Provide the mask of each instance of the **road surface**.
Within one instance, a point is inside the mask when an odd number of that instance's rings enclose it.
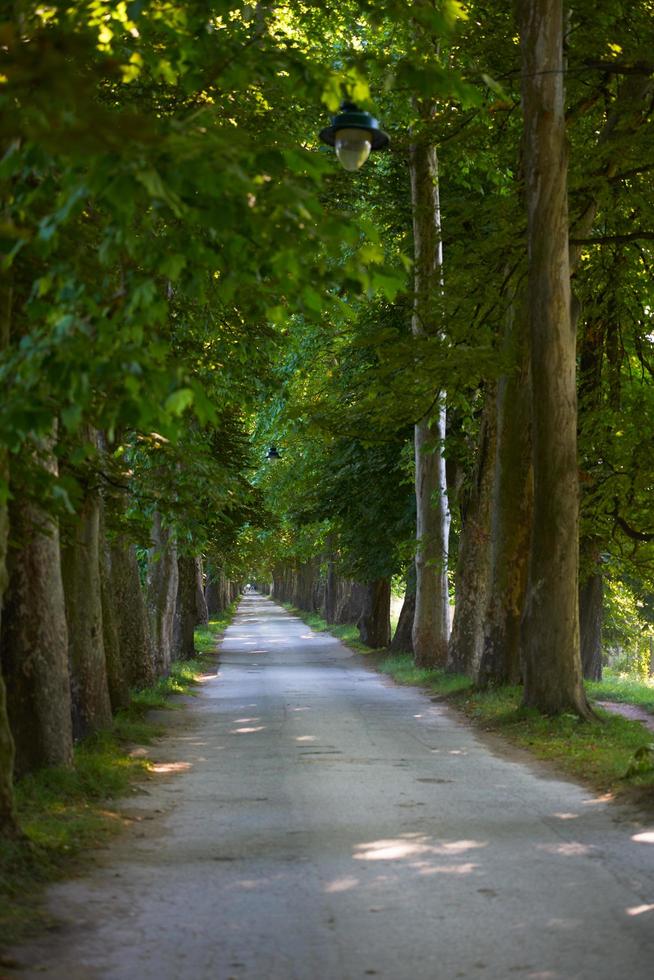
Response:
[[[253,594],[243,599],[238,616],[225,635],[217,676],[209,677],[187,710],[167,714],[172,730],[157,748],[156,774],[145,792],[125,805],[135,825],[101,855],[100,865],[86,877],[50,889],[49,905],[63,926],[16,956],[28,965],[21,977],[128,980],[353,980],[375,977],[385,980],[564,980],[649,980],[654,974],[654,828],[581,788],[491,747],[454,714],[415,689],[398,687],[373,671],[330,636],[316,633],[268,599]]]

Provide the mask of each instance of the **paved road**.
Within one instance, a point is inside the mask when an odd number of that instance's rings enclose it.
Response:
[[[147,794],[131,800],[127,811],[140,819],[85,879],[59,886],[51,891],[51,908],[67,922],[59,932],[20,956],[33,964],[22,977],[125,980],[358,980],[373,976],[387,980],[520,980],[649,980],[654,970],[654,830],[582,789],[493,751],[452,714],[413,689],[400,688],[366,668],[333,638],[315,633],[267,599],[250,595],[226,635],[218,675],[208,680],[189,711],[173,713],[174,730],[158,749],[158,773]]]

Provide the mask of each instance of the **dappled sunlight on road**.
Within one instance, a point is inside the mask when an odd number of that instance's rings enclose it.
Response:
[[[180,762],[155,763],[151,766],[150,771],[159,774],[166,774],[179,773],[191,770],[193,767],[192,763],[179,761]]]
[[[584,856],[596,853],[597,849],[591,845],[587,845],[577,842],[567,842],[565,843],[543,844],[537,844],[536,849],[545,852],[549,854],[567,856]]]
[[[632,840],[638,843],[654,844],[654,830],[652,831],[641,832],[632,836]]]
[[[462,840],[447,842],[437,842],[429,836],[417,833],[407,833],[395,838],[383,839],[357,845],[353,856],[354,860],[371,861],[390,861],[411,858],[422,858],[433,855],[442,856],[457,856],[468,851],[486,847],[488,843],[472,840]],[[419,866],[423,870],[427,865],[422,861]]]
[[[343,878],[336,879],[325,886],[324,891],[329,894],[335,894],[349,891],[358,886],[360,883],[359,879],[352,877],[341,877]]]
[[[230,730],[229,734],[233,735],[238,734],[247,734],[260,732],[265,730],[267,726],[253,726],[249,727],[242,727]]]
[[[627,915],[632,916],[638,916],[645,913],[654,911],[654,904],[643,904],[643,905],[631,907],[626,909]]]

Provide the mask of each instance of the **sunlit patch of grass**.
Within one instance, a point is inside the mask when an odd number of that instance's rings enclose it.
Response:
[[[654,713],[654,677],[644,679],[630,675],[605,669],[603,673],[603,679],[599,682],[587,682],[586,685],[589,696],[596,700],[618,701],[637,705],[650,712]]]
[[[147,745],[165,732],[162,725],[147,718],[150,710],[171,707],[170,695],[191,694],[198,679],[213,663],[218,638],[233,617],[235,605],[196,632],[196,644],[199,654],[194,660],[174,663],[168,677],[160,679],[150,688],[133,692],[130,706],[116,714],[111,729],[93,734],[75,747],[74,768],[48,768],[25,776],[15,787],[17,816],[25,838],[21,841],[0,841],[0,947],[14,943],[44,921],[38,902],[39,891],[44,884],[62,877],[80,862],[89,849],[102,843],[124,826],[124,820],[110,801],[128,796],[135,781],[150,777],[151,766],[147,758],[133,754],[134,745]]]
[[[402,654],[388,657],[376,666],[399,682],[427,688],[463,712],[482,729],[499,734],[514,744],[526,749],[539,759],[553,763],[561,772],[591,784],[595,789],[617,795],[628,794],[643,804],[654,805],[654,766],[648,766],[650,755],[642,750],[653,740],[639,723],[596,708],[598,719],[587,723],[571,713],[549,718],[534,710],[521,707],[522,689],[518,687],[504,687],[481,692],[475,691],[469,678],[448,674],[442,671],[416,668],[410,655]]]

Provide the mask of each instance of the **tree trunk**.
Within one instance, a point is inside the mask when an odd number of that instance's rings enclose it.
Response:
[[[532,451],[534,482],[534,505],[527,593],[523,623],[525,675],[524,703],[549,715],[572,711],[585,718],[591,714],[582,685],[579,639],[578,598],[578,505],[576,379],[576,340],[571,321],[571,310],[567,199],[567,155],[563,85],[563,29],[561,0],[523,0],[520,30],[522,51],[525,164],[529,269],[528,286],[532,389]]]
[[[13,838],[20,836],[15,814],[13,793],[14,743],[11,732],[7,710],[5,682],[0,670],[0,837]],[[3,600],[8,584],[7,561],[7,547],[9,524],[6,490],[8,487],[9,477],[8,454],[3,446],[0,450],[0,636],[1,638]],[[0,353],[7,348],[9,341],[12,301],[12,293],[11,284],[6,274],[0,274]]]
[[[153,652],[146,607],[134,545],[122,534],[112,540],[109,545],[109,561],[110,589],[116,621],[121,661],[125,669],[129,687],[140,689],[150,686],[155,678]]]
[[[390,620],[390,611],[391,589],[390,579],[378,579],[366,584],[365,600],[362,612],[357,624],[361,642],[374,649],[388,648],[391,639]]]
[[[222,572],[211,563],[207,563],[206,572],[205,597],[208,613],[208,615],[220,614],[224,610],[223,600],[223,596],[221,588],[221,578]]]
[[[366,586],[360,583],[347,579],[339,579],[339,600],[337,606],[335,623],[339,624],[356,623],[361,616],[364,608],[366,592]]]
[[[603,610],[603,577],[601,571],[597,571],[587,577],[580,587],[579,594],[580,629],[580,646],[583,677],[590,680],[602,680],[602,632]]]
[[[415,614],[416,578],[415,562],[411,562],[406,577],[406,590],[396,630],[389,648],[395,652],[406,652],[413,653],[413,643],[412,639],[413,623]]]
[[[80,509],[69,530],[68,539],[62,548],[61,561],[65,600],[71,682],[73,729],[75,738],[81,738],[93,732],[111,725],[111,707],[104,647],[100,571],[100,541],[99,537],[100,499],[96,491],[87,491]]]
[[[195,558],[184,555],[180,555],[177,560],[178,580],[174,623],[172,660],[189,660],[195,656],[194,633],[197,617],[196,589],[197,585],[196,567]]]
[[[338,598],[337,591],[338,578],[336,571],[336,567],[333,555],[330,555],[327,560],[324,602],[324,618],[328,624],[333,624],[336,622],[337,603]]]
[[[196,625],[208,625],[209,616],[207,604],[204,593],[202,559],[196,556],[195,561],[196,585]]]
[[[20,487],[13,486],[14,499],[9,508],[10,528],[17,547],[9,549],[7,560],[9,579],[2,618],[2,666],[5,679],[9,720],[16,748],[15,767],[17,776],[45,766],[71,766],[73,759],[73,752],[67,630],[60,558],[59,529],[57,523],[36,505],[25,501]],[[50,453],[43,464],[56,473],[56,461]]]
[[[415,469],[417,518],[416,583],[416,604],[413,631],[413,646],[416,663],[423,666],[446,665],[449,630],[449,596],[447,572],[447,551],[449,520],[445,467],[442,448],[445,436],[445,414],[443,393],[440,393],[434,413],[420,420],[415,427]],[[442,287],[442,249],[437,157],[435,147],[425,142],[418,142],[410,147],[410,169],[413,216],[414,250],[414,309],[412,323],[413,334],[418,337],[438,333],[437,314],[438,304],[437,299]]]
[[[509,312],[502,352],[513,369],[499,380],[497,394],[497,427],[491,500],[489,593],[483,628],[483,640],[477,680],[479,687],[521,683],[523,674],[521,626],[527,583],[533,492],[530,427],[530,374],[527,335],[527,318],[525,295],[514,296]]]
[[[170,529],[162,527],[160,512],[154,512],[151,536],[151,545],[148,562],[147,603],[156,676],[164,676],[169,673],[172,661],[173,645],[173,635],[178,578],[176,549]]]
[[[462,514],[462,528],[459,540],[459,552],[455,582],[456,596],[455,610],[448,651],[448,668],[451,672],[475,676],[480,664],[484,641],[484,627],[490,584],[490,528],[492,492],[495,463],[497,424],[497,407],[496,392],[493,386],[486,396],[480,427],[477,458],[466,505]]]
[[[110,551],[104,528],[104,506],[100,516],[100,547],[99,552],[103,638],[110,701],[112,711],[127,707],[130,701],[129,681],[122,655],[115,604],[116,600],[112,589],[111,574]]]

